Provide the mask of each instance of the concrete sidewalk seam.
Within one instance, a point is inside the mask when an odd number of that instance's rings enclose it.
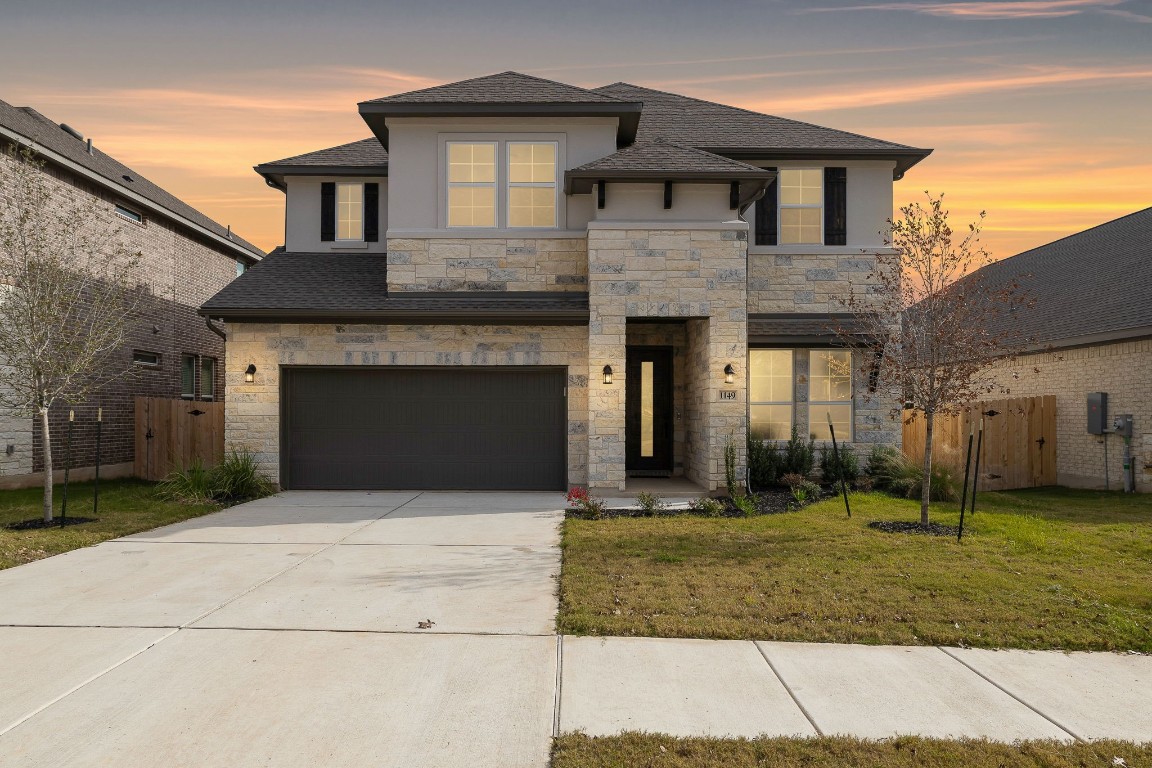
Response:
[[[0,730],[0,737],[8,733],[84,687],[151,649],[160,643],[178,633],[180,628],[171,628],[171,631],[157,639],[143,648],[131,654],[78,684]]]
[[[182,624],[179,628],[187,628],[253,592],[263,586],[314,558],[318,555],[336,546],[350,536],[418,498],[424,494],[420,493],[387,513],[370,521],[365,521],[364,524],[351,531],[342,538],[323,547],[308,555],[297,562],[262,580],[240,593],[235,595],[191,620]]]
[[[561,719],[562,672],[563,670],[563,634],[556,633],[556,672],[554,688],[553,738],[560,737]]]
[[[940,651],[991,685],[1036,714],[1067,733],[1078,741],[1083,742],[1089,741],[1070,728],[1022,698],[952,653],[946,647],[936,646]]]
[[[816,722],[813,716],[801,702],[790,686],[777,669],[769,657],[765,649],[757,641],[751,641],[794,703],[804,716],[816,732],[821,737],[825,735],[823,731]]]

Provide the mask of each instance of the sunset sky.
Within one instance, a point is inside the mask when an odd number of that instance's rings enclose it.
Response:
[[[957,221],[988,211],[984,242],[998,259],[1152,204],[1152,0],[1021,0],[974,2],[703,0],[684,2],[612,0],[454,2],[342,0],[194,0],[178,3],[130,0],[4,0],[0,23],[0,98],[72,125],[106,151],[260,246],[270,249],[282,242],[283,198],[250,169],[255,164],[370,136],[355,107],[360,100],[510,69],[588,87],[620,80],[933,149],[935,153],[895,186],[898,205],[927,191],[944,192]]]

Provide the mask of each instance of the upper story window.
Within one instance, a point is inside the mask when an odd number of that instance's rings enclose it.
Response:
[[[246,263],[239,259],[235,261],[235,272],[237,277],[241,276],[246,272],[247,268]]]
[[[555,228],[558,222],[558,142],[506,141],[460,142],[451,141],[447,143],[447,210],[446,223],[448,227]]]
[[[823,169],[782,169],[779,173],[779,244],[823,244]]]
[[[449,142],[447,146],[448,156],[448,188],[447,223],[449,227],[496,227],[496,154],[498,145],[494,142]]]
[[[142,226],[144,223],[144,219],[143,214],[120,205],[115,205],[114,210],[117,216]]]
[[[363,228],[364,222],[364,185],[360,183],[342,182],[336,184],[336,240],[364,240]]]

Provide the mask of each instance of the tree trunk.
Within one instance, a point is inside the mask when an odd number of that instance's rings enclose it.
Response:
[[[934,412],[925,412],[926,427],[925,446],[922,471],[923,471],[923,478],[921,494],[921,525],[929,525],[929,509],[931,486],[934,424]]]
[[[50,435],[49,412],[46,407],[40,408],[42,440],[44,479],[43,508],[43,517],[45,524],[53,521],[53,466]]]

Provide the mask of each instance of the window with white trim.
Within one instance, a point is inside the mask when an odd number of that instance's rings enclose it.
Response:
[[[852,354],[851,350],[815,349],[810,351],[809,362],[809,433],[817,440],[830,440],[829,417],[835,427],[837,439],[847,442],[852,441],[853,410],[852,401]]]
[[[136,211],[120,205],[114,205],[114,213],[121,218],[142,226],[144,223],[144,218],[142,214]]]
[[[823,168],[809,169],[781,169],[778,176],[779,192],[779,244],[823,244]]]
[[[554,228],[557,221],[557,161],[558,147],[556,142],[510,142],[506,143],[508,160],[507,195],[507,227],[512,228]]]
[[[364,189],[362,183],[354,182],[338,182],[336,186],[336,240],[362,241],[364,239],[363,230]]]
[[[496,197],[496,142],[447,142],[448,165],[447,180],[447,227],[495,227],[497,206]]]
[[[790,438],[794,417],[794,355],[792,349],[751,349],[749,353],[749,428],[753,438],[761,440],[786,440]]]

